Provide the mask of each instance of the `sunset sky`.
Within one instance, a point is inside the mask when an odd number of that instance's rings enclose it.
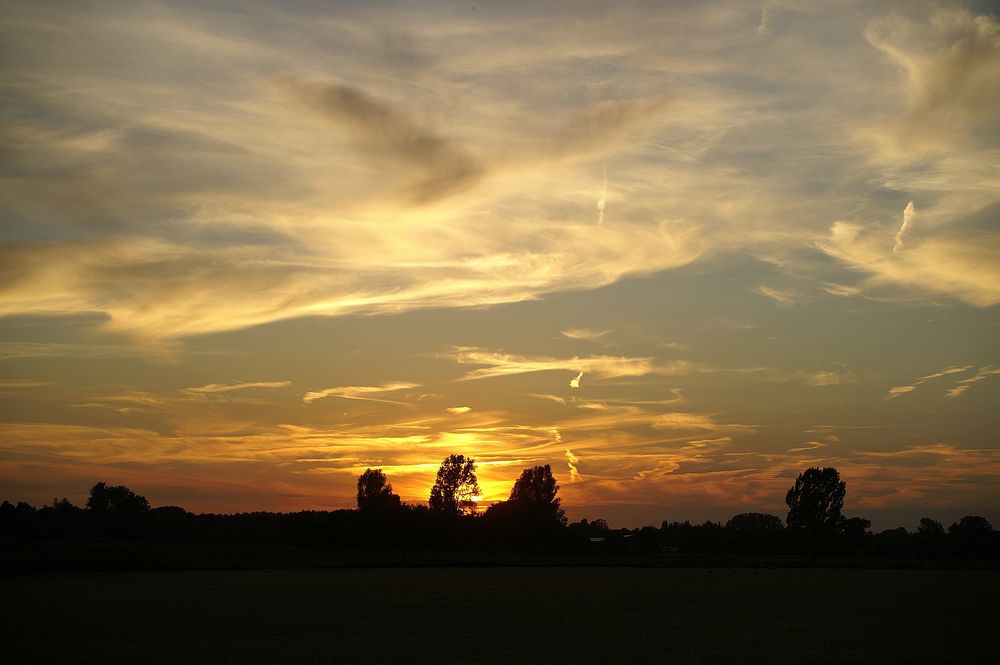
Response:
[[[95,481],[127,485],[156,504],[213,512],[353,508],[356,478],[366,467],[381,467],[406,502],[425,502],[440,459],[453,452],[475,457],[486,501],[503,499],[523,467],[551,463],[570,519],[605,517],[614,527],[726,518],[748,510],[785,515],[784,494],[800,470],[835,465],[848,485],[845,514],[871,518],[876,528],[915,525],[925,514],[948,524],[969,513],[1000,521],[1000,4],[980,2],[470,2],[3,2],[0,23],[0,188],[0,498],[46,504],[56,495],[82,504]]]

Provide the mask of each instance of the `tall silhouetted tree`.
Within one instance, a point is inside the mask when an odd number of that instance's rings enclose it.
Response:
[[[846,485],[840,478],[838,471],[834,468],[810,468],[798,476],[793,487],[786,494],[786,503],[789,509],[786,522],[790,530],[808,535],[816,542],[830,538],[835,535],[842,520],[842,509],[846,493]]]
[[[474,512],[475,508],[475,502],[473,498],[481,493],[475,471],[476,467],[474,459],[466,457],[460,454],[453,454],[444,459],[437,473],[436,479],[429,496],[429,505],[431,510],[447,514],[457,515]]]
[[[552,474],[550,465],[525,468],[513,486],[508,500],[492,505],[484,514],[484,522],[495,536],[511,542],[530,542],[543,543],[560,533],[566,522],[565,514],[556,495],[559,487]]]
[[[550,465],[532,467],[523,470],[519,478],[514,482],[508,501],[525,503],[548,504],[558,502],[556,495],[559,488],[552,474]]]
[[[362,512],[371,511],[382,511],[389,510],[401,506],[400,497],[394,493],[391,484],[381,469],[373,469],[369,468],[359,476],[357,483],[357,505]]]
[[[514,483],[509,498],[509,502],[515,505],[534,509],[560,524],[566,524],[565,512],[561,507],[561,500],[555,496],[559,489],[557,482],[552,474],[550,465],[536,466],[523,470],[521,475]]]

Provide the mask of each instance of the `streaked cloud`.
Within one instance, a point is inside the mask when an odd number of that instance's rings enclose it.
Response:
[[[905,110],[893,125],[886,128],[886,139],[893,141],[892,147],[900,152],[952,151],[959,146],[965,148],[980,137],[983,130],[995,129],[999,122],[993,110],[1000,102],[1000,26],[996,16],[971,14],[967,9],[943,3],[933,8],[926,22],[897,12],[872,20],[866,31],[867,40],[898,66],[904,77]]]
[[[345,399],[375,401],[394,403],[397,401],[375,396],[379,395],[417,388],[420,384],[398,382],[375,386],[347,386],[333,387],[315,391],[309,391],[303,395],[303,402],[308,403],[330,397],[337,397]]]
[[[570,329],[562,330],[561,333],[566,338],[590,341],[596,341],[605,337],[613,331],[609,330],[597,330],[581,328],[572,328]]]
[[[885,240],[872,234],[863,232],[862,225],[841,221],[833,225],[828,239],[818,244],[823,251],[855,268],[870,274],[872,285],[896,285],[947,295],[974,306],[987,307],[1000,303],[1000,268],[994,258],[1000,247],[1000,234],[986,231],[974,232],[961,236],[940,235],[915,244],[897,255],[885,252]]]
[[[186,388],[185,392],[193,394],[209,394],[226,393],[236,391],[256,389],[275,389],[287,387],[291,385],[290,381],[260,381],[256,382],[239,382],[224,384],[211,384],[195,387]]]
[[[597,224],[603,224],[604,220],[607,197],[607,187],[608,185],[606,168],[602,168],[603,184],[601,193],[596,205],[598,215]]]
[[[979,369],[974,375],[957,381],[956,385],[946,391],[945,397],[952,399],[960,396],[965,393],[971,388],[973,384],[984,380],[991,376],[1000,374],[1000,368],[996,368],[992,366],[986,366]]]
[[[835,221],[827,239],[818,243],[822,250],[851,267],[870,275],[868,290],[893,286],[931,294],[944,294],[976,307],[988,307],[1000,302],[1000,269],[992,258],[1000,248],[1000,237],[994,229],[970,222],[1000,200],[1000,115],[994,111],[1000,104],[1000,25],[996,16],[974,14],[948,3],[932,4],[928,13],[893,12],[871,19],[865,31],[866,40],[896,67],[901,77],[891,89],[899,96],[878,121],[859,127],[857,136],[873,150],[872,162],[886,186],[898,191],[923,193],[934,201],[922,207],[919,233],[913,227],[915,208],[912,200],[907,204],[889,256],[881,249],[889,244],[877,219]]]
[[[654,417],[651,424],[654,429],[683,430],[703,430],[718,431],[741,430],[751,430],[752,426],[740,424],[719,423],[711,416],[705,414],[678,412],[669,412]]]
[[[755,289],[758,293],[770,299],[783,306],[787,306],[795,304],[797,299],[793,294],[769,287],[761,285]]]
[[[788,449],[788,452],[793,453],[808,452],[820,449],[825,447],[829,444],[823,442],[815,441],[807,441],[802,446]]]
[[[580,461],[580,458],[567,448],[565,452],[566,461],[570,477],[570,482],[579,482],[582,478],[577,465]]]
[[[592,356],[564,358],[523,356],[470,347],[457,348],[450,357],[460,364],[485,365],[485,367],[468,372],[464,378],[469,380],[490,378],[545,371],[571,371],[579,374],[588,373],[604,378],[638,377],[652,374],[677,375],[691,372],[694,364],[684,361],[658,362],[649,357],[641,358],[606,356]]]
[[[902,223],[895,237],[895,242],[892,249],[892,253],[895,254],[903,247],[903,240],[904,236],[912,224],[912,220],[916,213],[913,201],[909,201],[903,212],[903,218]]]
[[[820,371],[809,374],[805,376],[804,381],[807,385],[814,386],[821,386],[842,385],[856,383],[857,380],[852,371],[849,370],[845,371]]]
[[[52,385],[51,382],[45,381],[40,381],[28,379],[0,379],[0,390],[13,390],[32,389],[44,387]]]
[[[965,372],[971,369],[971,365],[953,366],[945,368],[939,371],[921,377],[917,379],[911,384],[891,387],[886,395],[885,399],[890,399],[916,390],[918,386],[929,381],[951,375]]]

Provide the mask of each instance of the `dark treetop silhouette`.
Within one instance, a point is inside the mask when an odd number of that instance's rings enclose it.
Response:
[[[481,493],[477,478],[475,460],[460,454],[453,454],[444,459],[437,473],[436,479],[429,496],[429,506],[431,510],[453,515],[470,514],[475,512],[476,502],[472,499]]]
[[[838,471],[834,468],[809,468],[798,476],[793,487],[788,490],[785,501],[789,509],[786,523],[790,529],[816,534],[834,533],[842,520],[842,510],[846,492],[846,485],[840,478]]]
[[[359,476],[357,483],[357,505],[360,511],[384,511],[399,507],[401,503],[400,497],[393,492],[392,486],[381,469],[374,469],[369,468]]]

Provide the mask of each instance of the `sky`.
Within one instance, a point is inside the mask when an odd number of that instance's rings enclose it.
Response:
[[[784,493],[805,468],[835,466],[847,484],[846,515],[871,518],[876,528],[909,527],[926,515],[948,524],[969,513],[1000,521],[1000,4],[984,2],[382,2],[3,2],[0,45],[0,498],[44,504],[58,496],[82,504],[95,481],[127,485],[156,504],[211,512],[353,508],[358,474],[381,467],[405,502],[425,502],[441,459],[458,452],[477,459],[484,502],[503,500],[523,467],[551,464],[570,520],[604,517],[615,527],[726,518],[750,510],[785,515]]]

